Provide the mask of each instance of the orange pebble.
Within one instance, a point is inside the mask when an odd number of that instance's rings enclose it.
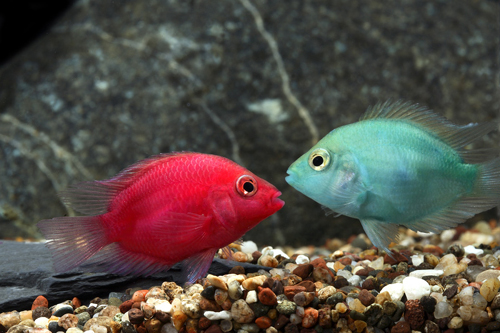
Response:
[[[33,303],[32,306],[31,310],[37,309],[36,308],[41,306],[49,308],[48,307],[48,300],[43,296],[41,295],[37,297]]]
[[[132,300],[135,302],[140,302],[145,301],[145,296],[148,292],[148,290],[139,290],[133,293]]]
[[[76,297],[75,296],[72,300],[72,305],[74,309],[78,308],[82,305],[80,300]]]

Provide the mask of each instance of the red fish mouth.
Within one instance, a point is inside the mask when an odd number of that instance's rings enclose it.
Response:
[[[279,195],[280,197],[282,193],[279,191],[278,191],[272,196],[271,200],[271,204],[274,208],[275,206],[276,211],[282,208],[285,204],[285,203],[283,200],[279,199]]]

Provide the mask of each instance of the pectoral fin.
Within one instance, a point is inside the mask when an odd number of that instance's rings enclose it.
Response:
[[[388,255],[392,256],[390,251],[388,247],[392,240],[397,242],[398,234],[398,225],[369,219],[364,219],[366,220],[361,220],[362,225],[367,235],[372,242],[374,246],[385,251]]]

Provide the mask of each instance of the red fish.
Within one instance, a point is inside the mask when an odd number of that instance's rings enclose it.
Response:
[[[61,272],[76,268],[85,262],[91,262],[94,271],[98,267],[103,271],[119,274],[148,275],[166,270],[181,260],[187,272],[187,279],[192,282],[205,275],[218,249],[224,247],[238,239],[264,219],[283,207],[284,202],[278,198],[281,194],[274,186],[236,163],[219,156],[188,152],[157,155],[136,163],[109,180],[84,182],[72,186],[60,194],[64,201],[82,213],[93,216],[63,217],[40,221],[38,225],[53,253],[55,270]]]

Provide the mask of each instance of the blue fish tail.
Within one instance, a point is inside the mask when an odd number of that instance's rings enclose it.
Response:
[[[478,180],[474,189],[474,196],[480,198],[484,201],[484,209],[489,209],[496,206],[500,204],[500,157],[492,160],[485,162],[479,165],[479,171]]]
[[[47,240],[47,247],[51,249],[54,263],[54,267],[57,272],[65,272],[73,269],[77,267],[107,245],[106,235],[102,221],[99,216],[82,216],[80,217],[62,217],[44,220],[40,221],[37,225],[40,230]]]

